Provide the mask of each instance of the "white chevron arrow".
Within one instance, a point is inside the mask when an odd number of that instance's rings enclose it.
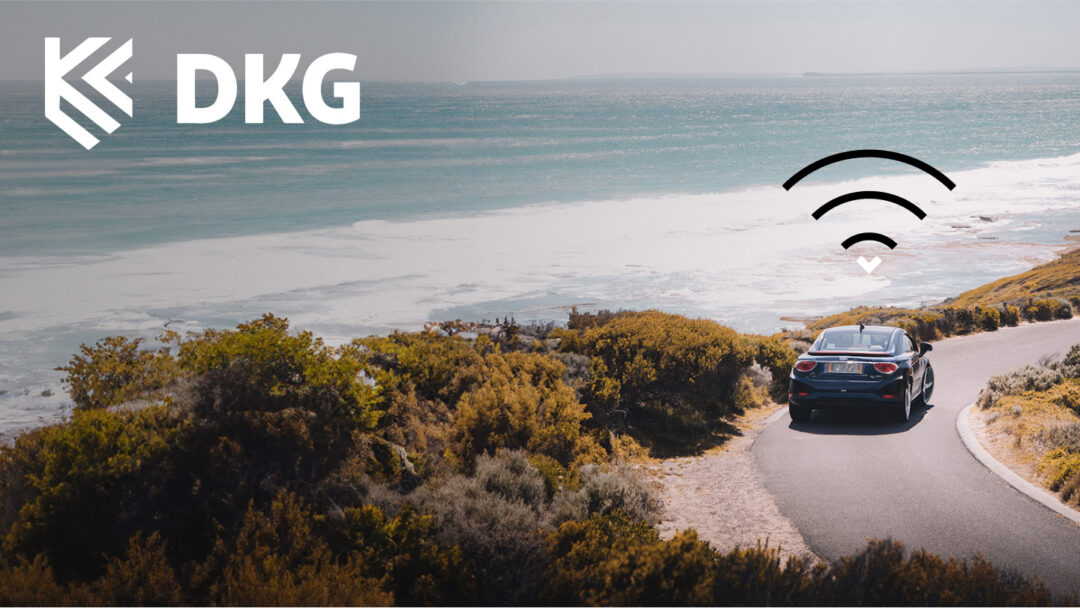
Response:
[[[874,256],[873,260],[868,260],[864,257],[860,256],[857,261],[860,266],[869,274],[873,272],[878,266],[882,261],[878,256]]]

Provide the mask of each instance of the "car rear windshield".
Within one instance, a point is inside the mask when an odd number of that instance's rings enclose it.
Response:
[[[837,328],[824,331],[815,342],[811,350],[823,352],[833,351],[842,352],[889,352],[889,343],[892,336],[892,330],[877,330],[865,329],[861,331],[857,328]]]

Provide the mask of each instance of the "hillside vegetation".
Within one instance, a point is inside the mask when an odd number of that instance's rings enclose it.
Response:
[[[914,309],[890,307],[859,307],[807,323],[807,330],[816,331],[829,327],[862,323],[900,326],[919,340],[931,340],[952,336],[995,330],[1000,327],[1016,325],[1022,321],[1032,322],[1072,318],[1075,308],[1080,307],[1080,248],[1065,254],[1058,259],[1025,272],[990,283],[965,292],[941,304]]]
[[[75,409],[67,421],[24,433],[0,453],[0,604],[211,604],[246,605],[439,604],[959,604],[1044,605],[1052,599],[1040,583],[997,571],[985,561],[946,560],[883,540],[833,564],[781,563],[775,550],[761,545],[720,554],[687,530],[665,542],[654,528],[660,505],[651,485],[628,462],[646,454],[697,453],[723,440],[731,416],[781,390],[795,353],[778,339],[741,335],[714,322],[653,312],[573,314],[567,328],[520,327],[509,321],[478,335],[468,324],[449,323],[421,332],[359,339],[334,349],[271,314],[229,330],[163,335],[161,347],[147,350],[138,340],[111,338],[83,347],[64,369]]]

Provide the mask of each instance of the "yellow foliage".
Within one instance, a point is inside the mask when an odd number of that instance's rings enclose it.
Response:
[[[1012,302],[1036,298],[1069,298],[1080,296],[1080,249],[1075,249],[1064,254],[1060,258],[1025,272],[998,280],[965,292],[956,297],[954,304],[959,306],[996,305],[1005,302]]]
[[[1065,483],[1080,473],[1080,453],[1071,451],[1063,447],[1059,447],[1050,451],[1039,460],[1039,472],[1047,477],[1047,486],[1054,491],[1060,491]]]
[[[601,457],[602,450],[582,432],[581,424],[590,417],[571,389],[562,379],[566,366],[552,358],[533,353],[512,352],[505,354],[492,353],[484,357],[484,382],[462,395],[457,407],[449,455],[468,468],[477,455],[485,453],[492,455],[499,449],[526,449],[531,452],[549,456],[564,466]]]
[[[149,396],[169,385],[179,376],[179,369],[166,350],[152,352],[140,349],[141,339],[128,339],[121,336],[111,336],[99,341],[93,346],[80,345],[80,354],[73,357],[68,365],[57,369],[68,373],[63,381],[77,407],[82,408],[108,407],[141,397]]]

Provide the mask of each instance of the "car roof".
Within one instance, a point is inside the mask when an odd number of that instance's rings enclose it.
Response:
[[[869,333],[891,333],[895,331],[902,331],[900,328],[896,327],[877,325],[865,325],[861,331]],[[860,326],[856,325],[847,325],[845,326],[841,326],[831,327],[824,330],[829,332],[834,331],[851,331],[856,332],[860,331]]]

